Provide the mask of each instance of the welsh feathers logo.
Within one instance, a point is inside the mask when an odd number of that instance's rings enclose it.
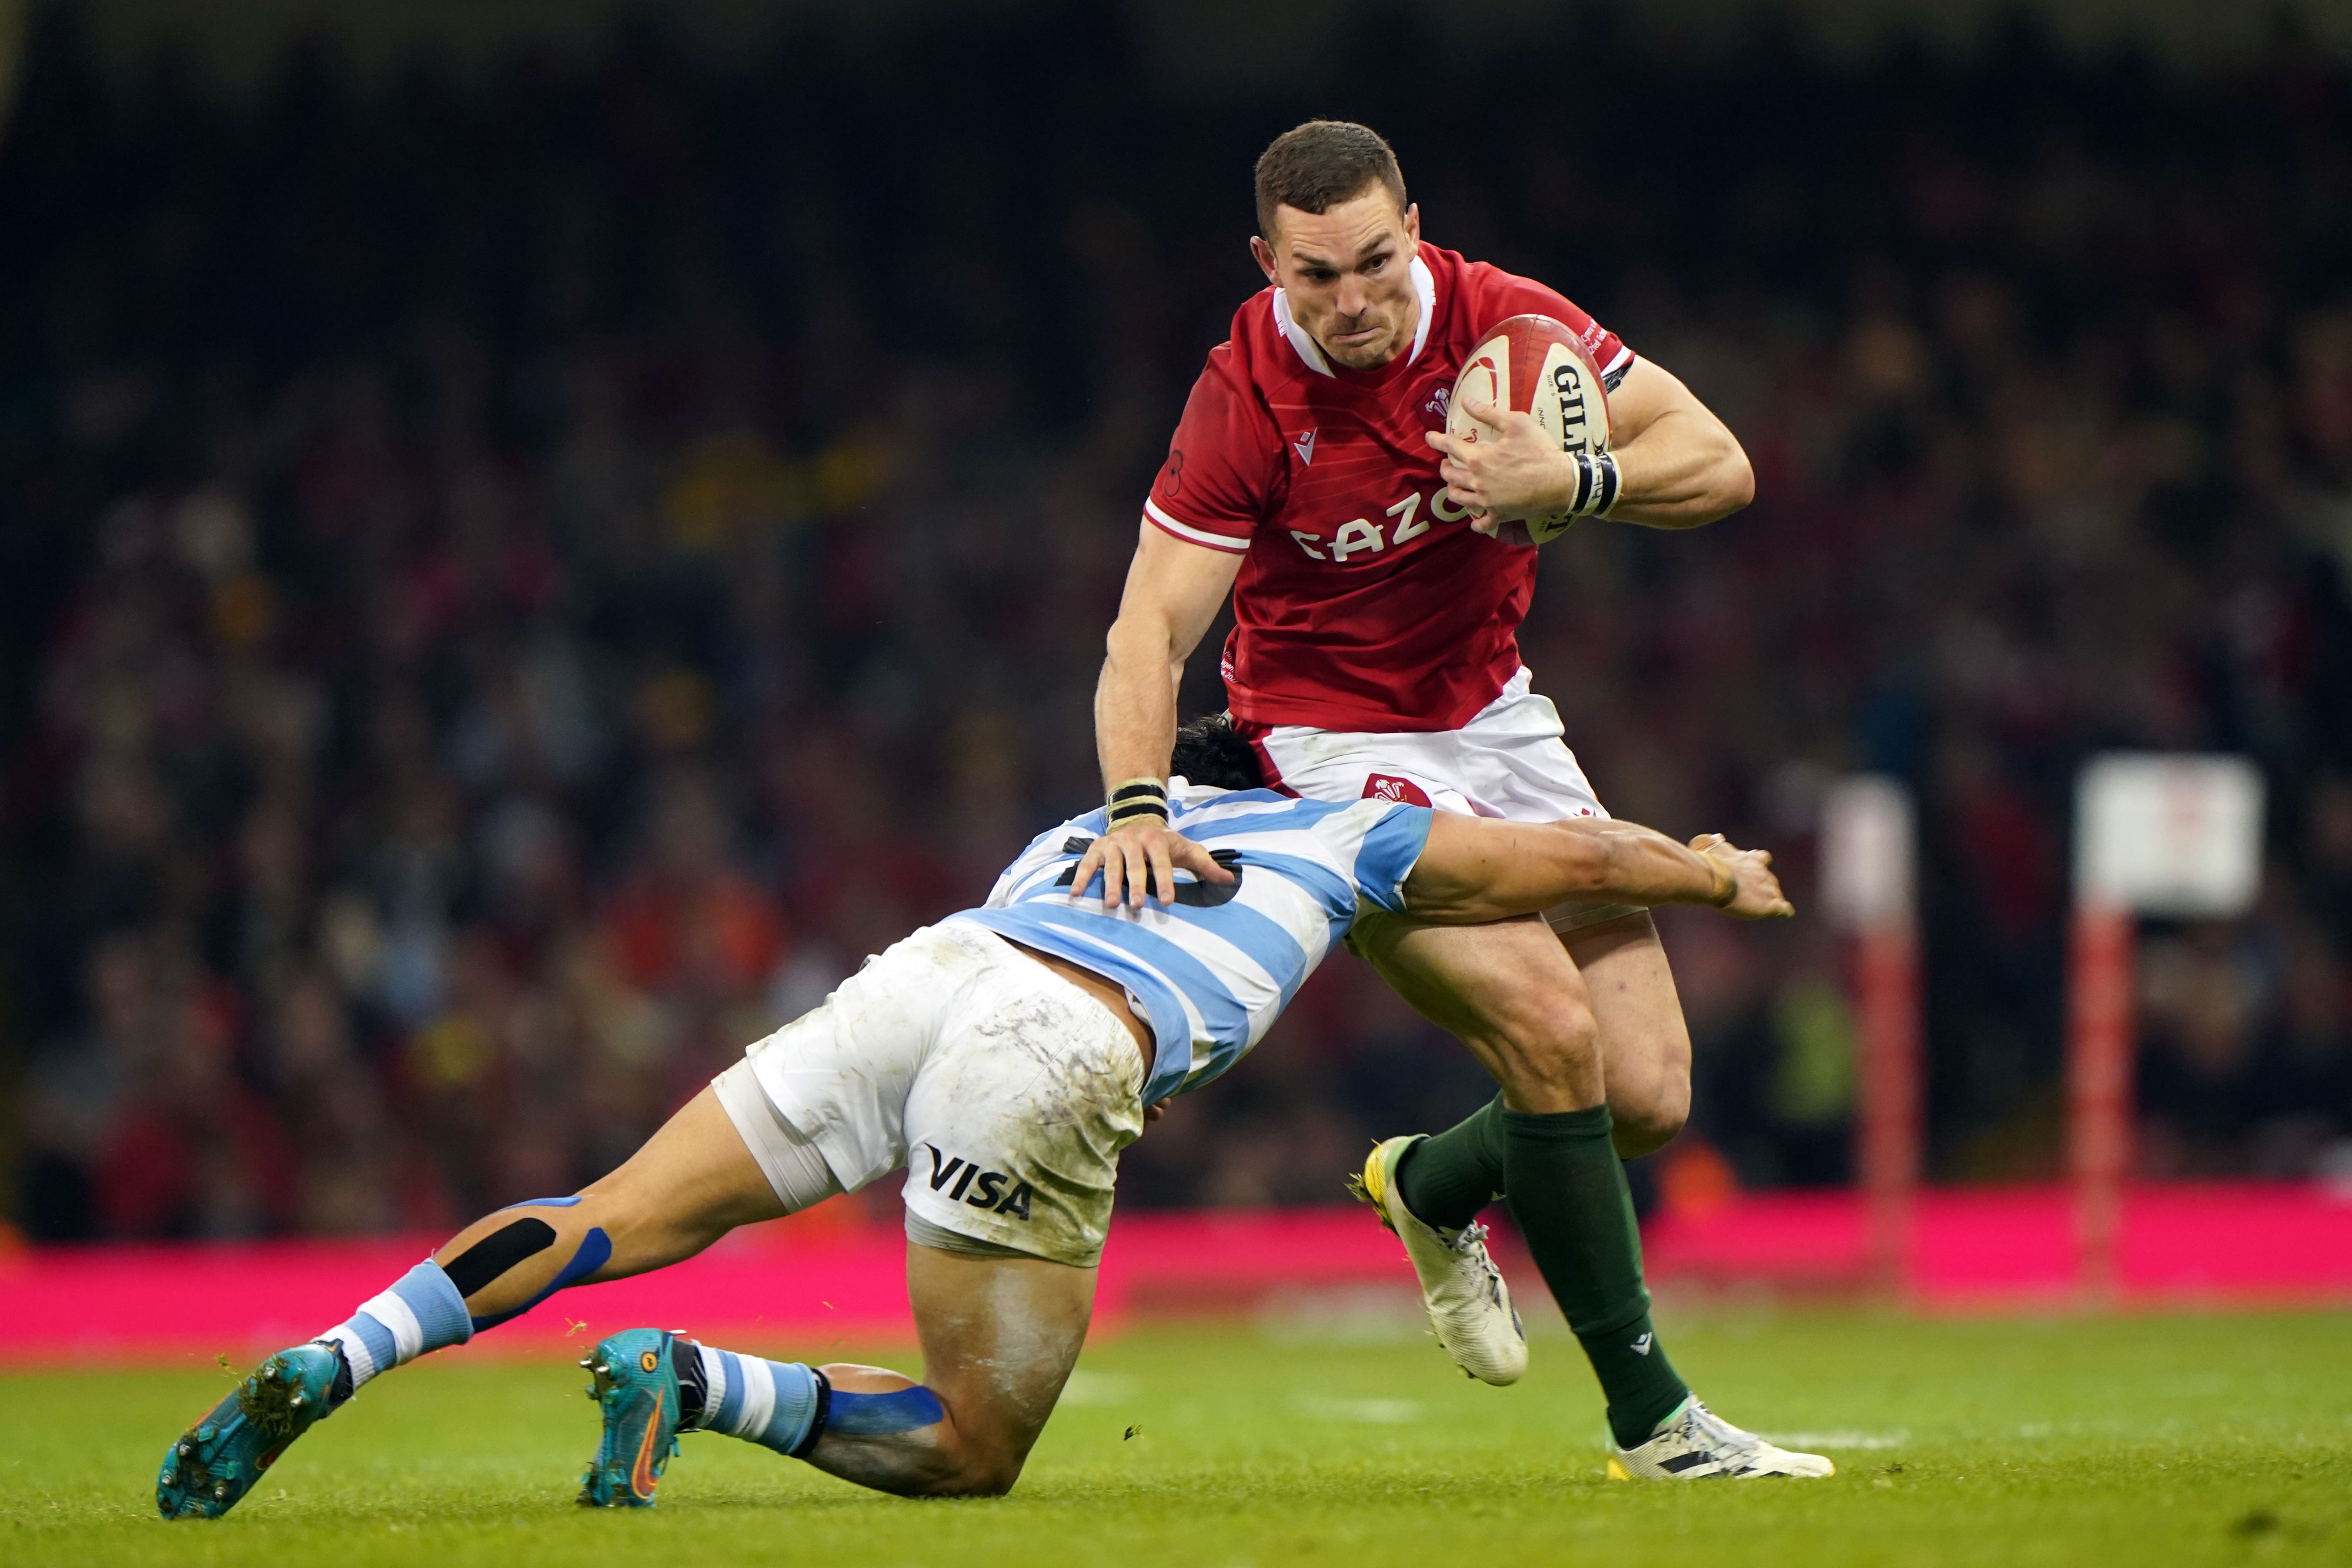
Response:
[[[1368,775],[1361,798],[1381,800],[1426,807],[1432,804],[1424,791],[1412,781],[1400,777],[1374,773]]]
[[[1449,416],[1452,388],[1449,384],[1439,384],[1423,405],[1424,412],[1433,415],[1442,422]]]
[[[1302,434],[1292,438],[1290,444],[1304,465],[1311,463],[1318,428],[1310,428]]]

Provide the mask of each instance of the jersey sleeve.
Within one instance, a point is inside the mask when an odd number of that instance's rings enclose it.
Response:
[[[1235,553],[1245,552],[1258,521],[1272,512],[1272,481],[1280,472],[1280,441],[1235,365],[1233,347],[1229,342],[1214,350],[1191,394],[1164,463],[1145,503],[1146,519],[1167,532],[1192,543]]]
[[[1481,268],[1485,289],[1476,320],[1483,323],[1499,321],[1513,315],[1531,313],[1550,316],[1573,331],[1601,370],[1605,390],[1614,393],[1635,357],[1619,337],[1567,298],[1541,283],[1490,268]]]
[[[1347,870],[1360,902],[1392,913],[1406,913],[1403,884],[1424,850],[1434,814],[1431,808],[1377,799],[1359,800],[1318,822],[1317,828]]]

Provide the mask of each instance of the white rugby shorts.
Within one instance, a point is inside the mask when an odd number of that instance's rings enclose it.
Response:
[[[918,1218],[971,1240],[1084,1268],[1098,1262],[1111,1212],[1118,1154],[1141,1132],[1144,1066],[1132,1034],[1100,1001],[979,925],[952,920],[919,930],[868,961],[816,1009],[749,1047],[744,1059],[713,1080],[719,1100],[787,1205],[796,1201],[779,1176],[793,1159],[776,1118],[814,1144],[843,1188],[852,1192],[904,1165],[904,1205]]]
[[[1371,797],[1399,800],[1459,814],[1524,822],[1547,822],[1579,816],[1609,817],[1570,749],[1564,744],[1564,727],[1552,701],[1531,689],[1531,674],[1522,667],[1496,699],[1457,731],[1342,733],[1297,725],[1252,731],[1262,762],[1272,776],[1266,781],[1306,798],[1336,802]],[[1563,932],[1639,911],[1640,905],[1573,901],[1544,911],[1550,926]]]

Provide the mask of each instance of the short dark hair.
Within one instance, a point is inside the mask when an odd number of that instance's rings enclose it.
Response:
[[[1181,724],[1177,731],[1171,764],[1171,773],[1182,776],[1193,784],[1223,789],[1247,790],[1265,786],[1260,762],[1249,742],[1234,731],[1229,714],[1221,712],[1199,717]]]
[[[1407,205],[1406,187],[1391,148],[1378,133],[1358,123],[1320,120],[1307,121],[1278,136],[1263,153],[1255,165],[1255,203],[1262,236],[1270,239],[1275,231],[1276,207],[1284,205],[1317,215],[1363,194],[1375,182],[1392,195],[1401,210]]]

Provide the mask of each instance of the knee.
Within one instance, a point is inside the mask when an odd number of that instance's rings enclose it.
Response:
[[[1611,1096],[1613,1143],[1621,1158],[1633,1159],[1652,1153],[1674,1139],[1686,1123],[1690,1106],[1690,1088],[1687,1074],[1664,1074],[1636,1093]]]
[[[1509,998],[1487,1014],[1488,1043],[1505,1089],[1513,1099],[1531,1104],[1568,1095],[1588,1100],[1597,1088],[1599,1047],[1597,1026],[1590,1009],[1580,1000],[1531,992]]]
[[[1023,1462],[1019,1458],[990,1453],[960,1453],[941,1451],[918,1495],[945,1498],[986,1498],[1004,1496],[1012,1490],[1023,1470]]]
[[[1018,1480],[1022,1467],[1019,1463],[998,1461],[968,1466],[959,1478],[956,1489],[946,1495],[971,1497],[1000,1497],[1008,1494]]]

